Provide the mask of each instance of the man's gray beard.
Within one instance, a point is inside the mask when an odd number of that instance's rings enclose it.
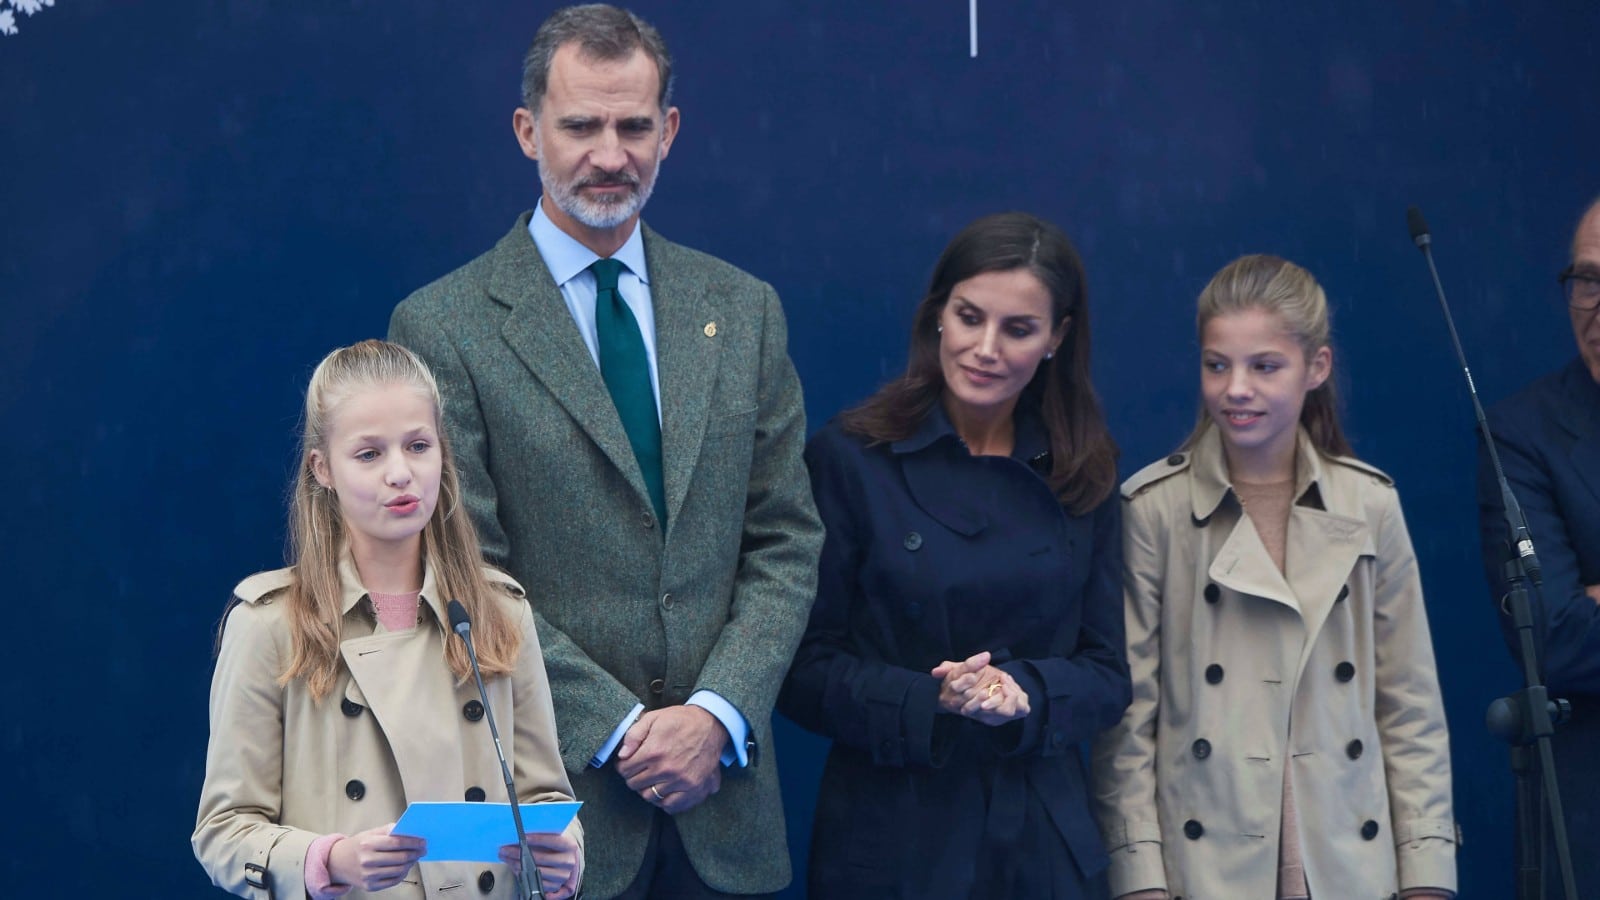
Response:
[[[555,183],[546,174],[544,167],[540,165],[540,173],[543,189],[563,212],[586,227],[597,229],[610,229],[621,225],[640,212],[652,193],[660,167],[661,160],[659,155],[650,176],[636,184],[632,193],[615,200],[594,200],[586,198],[569,185]]]

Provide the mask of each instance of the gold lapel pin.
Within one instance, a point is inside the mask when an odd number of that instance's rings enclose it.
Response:
[[[717,326],[715,322],[708,322],[704,327],[703,331],[706,337],[715,337],[717,333]]]

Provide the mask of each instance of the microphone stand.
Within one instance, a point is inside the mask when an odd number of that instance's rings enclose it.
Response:
[[[1541,569],[1523,511],[1505,475],[1460,342],[1431,251],[1431,236],[1419,210],[1414,206],[1406,210],[1412,240],[1425,257],[1466,382],[1474,413],[1501,495],[1506,527],[1508,557],[1503,566],[1505,593],[1501,613],[1511,615],[1518,638],[1519,659],[1523,670],[1524,689],[1493,701],[1486,712],[1486,729],[1509,744],[1511,768],[1515,778],[1515,810],[1517,843],[1516,900],[1540,900],[1543,896],[1542,820],[1547,809],[1566,900],[1578,900],[1563,807],[1549,738],[1571,712],[1567,700],[1550,698],[1543,682],[1528,587],[1539,595]],[[1542,773],[1543,797],[1535,769]]]
[[[525,900],[544,900],[545,896],[542,889],[542,876],[526,842],[526,833],[520,812],[520,803],[511,772],[504,755],[493,711],[486,691],[471,635],[471,624],[464,607],[456,599],[449,603],[449,616],[453,630],[462,638],[468,651],[473,673],[489,726],[502,772],[516,832],[521,859],[521,870],[518,875],[519,896]]]

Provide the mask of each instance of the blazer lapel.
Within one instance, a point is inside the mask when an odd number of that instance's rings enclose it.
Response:
[[[1554,418],[1572,433],[1573,440],[1569,453],[1576,476],[1585,483],[1596,498],[1600,500],[1600,386],[1594,382],[1580,359],[1568,367],[1564,380],[1566,387],[1563,398],[1564,409]]]
[[[502,336],[530,372],[632,485],[640,498],[648,502],[648,496],[637,461],[604,382],[553,279],[527,231],[527,218],[525,214],[496,248],[488,286],[491,297],[512,309],[502,328]]]
[[[655,311],[658,373],[661,399],[664,489],[669,523],[675,519],[685,498],[708,426],[710,397],[717,378],[721,344],[727,339],[717,332],[728,324],[720,321],[714,299],[717,289],[683,261],[675,246],[646,228],[644,234],[652,303]]]

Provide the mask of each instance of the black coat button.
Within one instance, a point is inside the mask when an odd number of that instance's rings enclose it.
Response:
[[[1205,678],[1208,683],[1215,685],[1223,681],[1224,675],[1224,671],[1222,666],[1214,663],[1208,666],[1205,671]]]
[[[340,707],[343,714],[348,717],[357,717],[363,712],[364,707],[346,698],[341,701]]]
[[[907,533],[903,542],[905,548],[909,551],[916,551],[920,549],[923,544],[923,537],[917,532],[913,531]]]
[[[1170,466],[1175,466],[1180,465],[1184,462],[1185,458],[1184,454],[1179,453],[1170,455],[1166,460],[1167,464]]]
[[[495,882],[494,874],[491,871],[485,870],[480,873],[477,881],[478,889],[485,894],[489,894],[494,890]]]
[[[348,798],[353,801],[361,801],[365,795],[365,786],[360,780],[352,779],[345,786],[345,793]]]
[[[1194,741],[1192,745],[1192,752],[1194,757],[1198,759],[1207,759],[1211,753],[1212,748],[1208,740],[1202,738]]]
[[[1341,682],[1349,682],[1355,677],[1355,668],[1352,663],[1345,661],[1341,661],[1335,668],[1334,674],[1337,680]]]
[[[467,802],[483,802],[486,798],[486,793],[484,789],[477,786],[467,788],[464,797]]]
[[[1183,829],[1185,836],[1192,840],[1197,840],[1204,834],[1204,829],[1201,823],[1192,819],[1185,822]]]
[[[1368,820],[1361,826],[1361,837],[1365,840],[1371,841],[1376,838],[1380,830],[1377,822],[1373,820]]]
[[[1336,598],[1336,602],[1341,602],[1346,600],[1351,592],[1348,585],[1344,586],[1342,586]]]
[[[1347,745],[1346,750],[1347,756],[1352,760],[1359,759],[1363,752],[1364,747],[1361,740],[1356,739],[1350,741]]]
[[[482,719],[484,714],[484,708],[481,702],[477,700],[470,700],[463,706],[462,711],[465,718],[469,721],[476,722]]]
[[[1212,583],[1207,585],[1204,589],[1203,594],[1205,601],[1210,604],[1214,604],[1218,602],[1220,598],[1220,589],[1216,584]]]

